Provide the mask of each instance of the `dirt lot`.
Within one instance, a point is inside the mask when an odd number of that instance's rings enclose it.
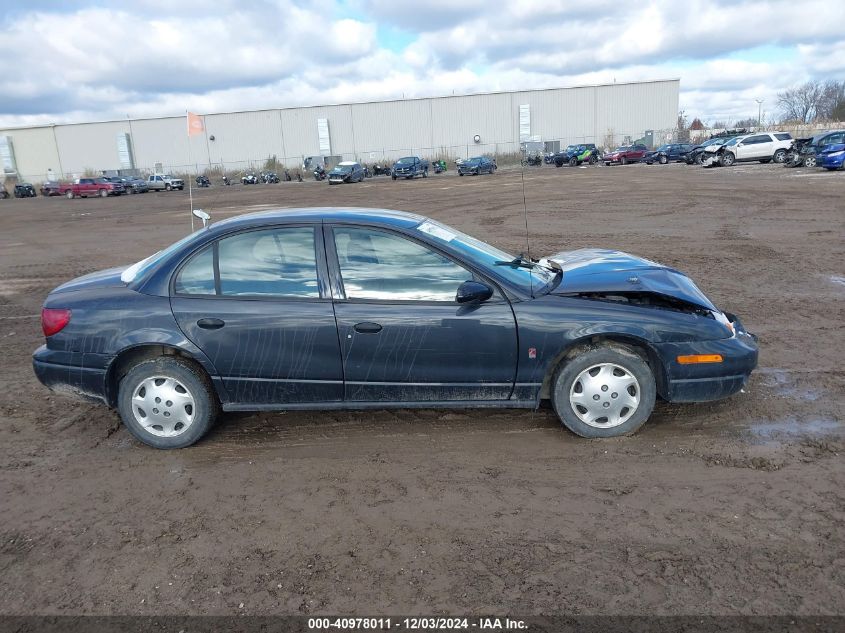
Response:
[[[113,411],[48,393],[31,374],[30,354],[42,341],[37,314],[45,294],[60,282],[91,271],[140,259],[187,233],[188,192],[86,200],[44,199],[0,201],[0,564],[0,614],[310,614],[489,613],[542,614],[845,614],[845,368],[845,267],[842,176],[758,165],[709,170],[676,165],[573,169],[531,168],[525,173],[532,255],[592,245],[623,249],[676,266],[692,275],[717,304],[738,314],[761,339],[761,365],[746,392],[724,402],[702,405],[659,405],[651,421],[633,438],[587,442],[563,430],[548,407],[535,412],[399,411],[225,415],[212,434],[192,449],[155,452],[130,438]],[[312,182],[201,190],[194,199],[217,219],[256,209],[283,206],[343,205],[397,208],[430,215],[516,253],[524,248],[521,173],[503,170],[493,177],[459,178],[452,174],[409,182],[376,179],[340,188]]]

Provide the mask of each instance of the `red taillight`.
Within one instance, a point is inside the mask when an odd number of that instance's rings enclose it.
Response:
[[[68,309],[58,309],[42,308],[41,318],[43,334],[48,337],[57,333],[63,329],[70,321],[72,312]]]

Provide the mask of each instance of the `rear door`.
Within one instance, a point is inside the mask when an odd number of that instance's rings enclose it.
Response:
[[[343,396],[343,381],[336,325],[326,277],[326,266],[320,224],[302,224],[243,231],[221,239],[190,257],[176,273],[171,292],[171,304],[174,315],[183,333],[207,355],[218,371],[234,403],[254,405],[280,405],[290,403],[340,401]]]
[[[454,299],[459,285],[475,276],[470,270],[428,245],[404,235],[380,228],[337,225],[326,229],[326,239],[345,380],[346,401],[438,402],[507,400],[512,392],[516,370],[517,338],[515,319],[509,303],[497,288],[489,301],[473,305],[458,304]]]
[[[736,145],[736,157],[740,160],[751,160],[763,158],[771,156],[772,152],[770,151],[772,144],[771,137],[767,134],[751,135]]]

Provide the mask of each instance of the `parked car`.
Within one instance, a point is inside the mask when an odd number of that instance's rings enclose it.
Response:
[[[37,193],[35,187],[30,183],[19,183],[14,186],[13,192],[14,198],[22,198],[37,197]]]
[[[176,178],[168,174],[153,174],[148,177],[147,184],[149,190],[158,191],[166,190],[167,191],[184,189],[184,182],[182,179]]]
[[[137,194],[149,192],[149,188],[146,180],[136,177],[120,177],[119,180],[124,186],[127,193],[132,194]]]
[[[41,313],[45,343],[34,352],[33,367],[39,381],[63,393],[77,393],[117,408],[127,428],[139,440],[157,448],[185,447],[202,438],[220,411],[410,407],[536,407],[547,397],[564,426],[580,436],[596,438],[631,434],[649,418],[657,396],[672,402],[717,400],[740,391],[757,363],[757,344],[736,316],[721,310],[688,277],[674,269],[623,252],[595,249],[561,252],[538,261],[509,254],[440,223],[418,215],[386,210],[317,208],[249,214],[209,225],[134,265],[86,275],[57,287],[47,297]]]
[[[241,178],[241,183],[244,185],[253,185],[259,183],[259,178],[256,174],[252,173],[245,173]]]
[[[358,182],[364,181],[365,176],[364,169],[359,163],[352,161],[340,162],[335,168],[328,172],[328,181],[330,185],[335,184]]]
[[[814,137],[802,148],[801,152],[803,159],[803,165],[809,167],[814,167],[820,164],[819,154],[825,151],[828,146],[845,143],[845,131],[840,130],[838,131],[832,131],[821,134]]]
[[[734,137],[722,136],[712,138],[700,144],[693,147],[684,157],[685,161],[688,165],[701,165],[704,157],[705,148],[712,146],[720,146]]]
[[[69,199],[95,196],[104,197],[121,195],[125,193],[125,188],[123,184],[119,182],[114,182],[102,177],[97,178],[78,178],[71,184],[63,183],[60,187],[59,191]]]
[[[638,162],[642,161],[648,149],[645,145],[637,144],[632,145],[621,146],[609,153],[605,154],[603,158],[605,165],[609,166],[615,164],[625,165],[629,163]]]
[[[737,162],[751,161],[783,163],[786,159],[787,153],[793,140],[789,133],[781,132],[747,134],[736,137],[720,146],[710,146],[706,148],[702,162],[703,166],[712,166],[716,164],[723,166],[731,166]]]
[[[485,156],[479,156],[464,160],[458,168],[458,176],[469,175],[492,174],[497,170],[497,165],[495,161]]]
[[[412,179],[417,176],[428,177],[429,163],[428,161],[415,156],[404,157],[395,162],[393,166],[391,175],[393,180],[400,178]]]
[[[816,149],[812,144],[812,137],[804,138],[794,139],[791,144],[784,162],[784,167],[793,168],[805,166],[805,161],[807,161],[807,167],[816,167]]]
[[[643,161],[650,165],[655,163],[664,164],[671,162],[681,162],[685,160],[687,153],[693,149],[694,145],[686,143],[672,143],[662,145],[652,151],[646,153]]]
[[[58,196],[62,195],[61,190],[61,183],[54,181],[48,181],[44,182],[40,188],[40,192],[42,196],[48,197],[53,196]]]
[[[583,163],[586,162],[592,165],[597,164],[601,159],[601,155],[595,144],[581,144],[577,145],[570,145],[560,152],[555,154],[553,162],[558,168],[564,165],[575,166],[579,166]]]
[[[817,155],[817,161],[818,165],[828,170],[840,170],[845,168],[845,143],[826,144]]]

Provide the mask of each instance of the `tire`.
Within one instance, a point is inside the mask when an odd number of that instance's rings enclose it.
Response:
[[[700,167],[703,163],[703,158],[704,160],[703,154],[699,153],[695,157],[693,162]]]
[[[460,171],[459,170],[458,175],[461,177],[463,177],[464,174]]]
[[[577,166],[577,160],[575,157],[571,157],[568,163],[569,167],[573,167]]]
[[[735,155],[731,152],[726,152],[720,157],[719,162],[722,166],[729,167],[734,165],[736,161]]]
[[[589,159],[589,164],[592,165],[596,165],[598,162],[598,158],[595,156],[591,156]]]
[[[786,150],[782,149],[778,149],[780,150],[776,150],[771,159],[776,163],[783,163],[786,158]]]
[[[424,168],[422,176],[424,178],[428,178],[428,170]]]
[[[72,190],[68,190],[65,195],[67,198],[68,199],[73,199],[74,197],[74,193]]]
[[[118,395],[118,409],[122,419],[130,433],[140,441],[152,447],[162,449],[182,448],[193,444],[206,434],[213,424],[219,412],[219,405],[208,377],[192,363],[177,357],[163,356],[136,364],[120,381]],[[150,389],[160,388],[158,395]],[[177,422],[170,422],[171,418]]]
[[[803,166],[810,168],[815,168],[817,165],[817,160],[815,156],[807,156],[803,161]]]
[[[620,164],[624,166],[625,165],[626,165],[628,161],[626,157],[623,156],[620,160]]]
[[[172,188],[170,184],[168,182],[165,186],[165,190],[168,191],[170,191]]]
[[[661,155],[659,158],[659,163],[662,165],[666,165],[668,162],[668,157],[664,155]]]
[[[105,189],[101,189],[98,191],[98,195],[103,198],[106,198],[108,195],[108,191]]]
[[[392,177],[392,181],[393,179],[394,181],[398,179],[397,178],[394,174]]]
[[[656,384],[650,367],[642,358],[630,349],[620,346],[599,346],[587,349],[573,358],[564,361],[555,372],[551,385],[551,397],[553,406],[562,424],[577,435],[587,438],[603,438],[629,435],[637,431],[648,419],[653,409],[656,397]],[[601,376],[608,381],[608,385],[601,385]],[[588,405],[590,409],[580,404],[579,400]]]

